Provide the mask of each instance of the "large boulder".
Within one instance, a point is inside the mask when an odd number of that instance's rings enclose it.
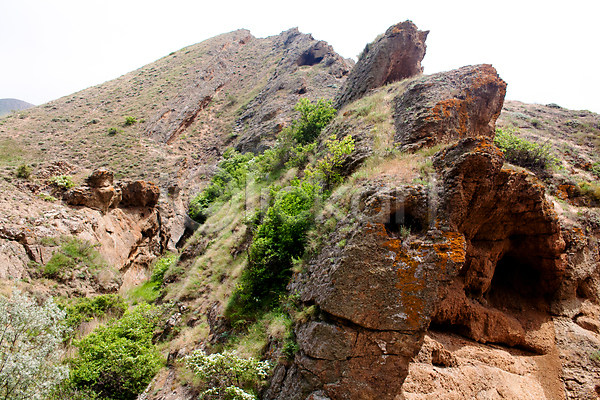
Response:
[[[425,55],[426,49],[425,41],[429,31],[419,31],[415,24],[410,21],[406,21],[390,27],[385,34],[366,46],[347,80],[335,100],[335,106],[338,110],[345,105],[364,96],[368,91],[382,86],[386,84],[402,80],[422,73],[421,62]]]
[[[466,242],[461,234],[430,229],[429,210],[430,205],[426,187],[419,185],[396,188],[385,185],[365,186],[355,200],[350,214],[339,223],[337,228],[329,237],[328,244],[303,272],[297,275],[290,289],[299,294],[303,303],[316,305],[321,312],[315,319],[299,325],[296,332],[300,349],[294,364],[282,382],[273,385],[269,398],[295,398],[304,399],[312,393],[313,399],[321,389],[325,399],[395,399],[407,374],[410,361],[418,352],[423,337],[439,299],[438,292],[457,272],[465,260]],[[415,233],[408,238],[401,233],[401,227],[409,227]]]
[[[412,82],[403,94],[394,99],[394,116],[396,133],[393,141],[406,150],[432,146],[438,143],[447,143],[467,137],[485,136],[493,137],[495,133],[495,123],[502,109],[506,90],[506,84],[491,65],[484,64],[467,67],[419,78]]]

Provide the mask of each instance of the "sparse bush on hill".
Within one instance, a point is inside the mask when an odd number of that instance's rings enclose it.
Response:
[[[16,177],[22,179],[29,179],[30,176],[32,171],[30,166],[25,164],[18,166],[16,173]]]
[[[49,179],[50,182],[58,187],[66,190],[71,188],[75,186],[75,184],[72,179],[73,178],[69,175],[61,175],[57,176],[54,176]]]
[[[501,150],[504,154],[507,162],[536,171],[541,171],[546,170],[557,164],[557,159],[553,156],[549,144],[538,144],[519,137],[512,130],[497,128],[494,142]]]
[[[127,116],[125,119],[125,125],[128,126],[135,124],[137,121],[137,119],[135,117],[131,116]]]

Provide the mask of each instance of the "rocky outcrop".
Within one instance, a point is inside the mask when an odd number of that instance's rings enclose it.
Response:
[[[121,200],[121,191],[113,186],[113,172],[106,169],[98,169],[91,174],[86,180],[86,185],[74,188],[70,190],[65,194],[64,199],[67,204],[75,206],[83,206],[101,211],[106,214],[109,208],[114,208]]]
[[[434,164],[438,171],[439,183],[430,189],[419,185],[395,187],[383,184],[364,187],[352,201],[349,214],[339,222],[327,245],[294,280],[289,289],[299,295],[304,304],[318,306],[319,313],[310,321],[299,325],[296,330],[300,350],[290,368],[281,367],[266,399],[307,398],[311,395],[334,399],[394,399],[400,393],[405,377],[411,376],[405,389],[406,398],[416,398],[424,392],[417,382],[433,378],[449,386],[460,384],[449,375],[428,373],[430,365],[451,368],[473,381],[492,375],[499,388],[480,382],[478,391],[503,390],[511,399],[523,392],[537,375],[544,375],[551,388],[535,383],[535,394],[551,398],[562,391],[555,324],[549,312],[552,298],[559,295],[565,276],[567,261],[559,218],[546,198],[543,185],[530,173],[505,166],[503,155],[487,137],[464,139],[436,155]],[[422,346],[424,335],[433,327],[458,333],[465,340],[480,344],[491,343],[526,350],[540,355],[553,369],[551,373],[533,364],[522,370],[516,369],[504,378],[496,366],[470,370],[468,356],[437,344],[428,350]],[[580,316],[580,324],[590,330],[598,329],[594,317]],[[413,357],[429,359],[411,375]],[[490,349],[491,357],[503,357],[500,352]],[[473,394],[462,389],[459,395],[468,398]],[[429,351],[427,356],[418,356],[419,351]],[[589,390],[589,383],[577,390]],[[436,384],[430,379],[425,388]]]
[[[241,135],[235,149],[241,152],[261,152],[272,145],[277,135],[291,120],[294,113],[293,107],[301,97],[306,97],[313,101],[320,99],[332,99],[340,86],[346,79],[353,63],[339,56],[325,41],[316,41],[311,35],[303,34],[294,28],[280,34],[274,41],[272,51],[282,55],[282,57],[263,89],[248,104],[242,115],[237,120],[233,131]]]
[[[429,31],[419,31],[415,24],[410,21],[406,21],[390,27],[382,36],[366,46],[346,82],[336,97],[335,106],[338,110],[345,105],[364,96],[368,91],[390,83],[402,80],[422,73],[421,62],[425,55],[426,49],[425,41]]]
[[[464,238],[459,234],[430,229],[429,201],[425,187],[419,186],[399,188],[373,186],[364,188],[354,202],[353,210],[330,237],[330,244],[311,262],[306,271],[298,275],[290,289],[299,294],[303,303],[316,305],[321,312],[315,319],[299,326],[296,333],[301,351],[296,357],[294,367],[288,371],[279,386],[275,384],[270,398],[304,398],[316,391],[321,391],[330,399],[393,399],[399,393],[411,359],[417,353],[435,307],[440,286],[454,276],[464,261],[466,248]],[[400,232],[403,226],[412,228],[417,235],[405,239]]]
[[[126,181],[115,183],[113,181],[113,172],[106,169],[98,169],[86,178],[86,185],[72,189],[65,194],[65,200],[67,204],[77,206],[83,206],[101,211],[105,213],[110,209],[118,206],[125,207],[156,207],[160,194],[159,188],[153,182],[139,181]]]
[[[565,267],[565,243],[562,239],[558,216],[545,198],[543,185],[531,174],[502,167],[503,155],[487,138],[468,138],[438,154],[434,162],[443,177],[444,186],[441,193],[440,220],[448,224],[444,228],[463,233],[467,244],[467,259],[454,283],[443,290],[442,301],[433,317],[433,323],[457,327],[465,335],[483,343],[489,342],[502,343],[512,346],[520,345],[534,351],[545,352],[550,344],[541,339],[544,335],[528,333],[534,327],[541,329],[540,316],[533,312],[522,312],[518,310],[535,310],[546,313],[548,307],[543,297],[555,293],[563,278]],[[499,310],[515,310],[513,313]]]
[[[149,266],[165,250],[167,237],[157,206],[159,194],[158,187],[152,183],[143,181],[113,182],[113,173],[105,168],[93,172],[86,180],[86,185],[68,191],[65,196],[67,204],[79,207],[66,207],[62,204],[42,201],[25,192],[19,193],[20,207],[9,206],[6,202],[14,199],[4,197],[0,198],[0,279],[28,279],[40,277],[40,268],[31,267],[38,265],[42,267],[49,262],[65,241],[76,239],[83,245],[91,245],[100,253],[102,260],[97,264],[108,267],[91,273],[81,270],[67,275],[59,280],[53,289],[57,295],[76,296],[85,296],[97,293],[124,290],[146,279]],[[29,215],[28,221],[20,215]]]
[[[467,137],[485,136],[493,137],[495,133],[495,123],[501,112],[507,85],[490,64],[464,67],[453,71],[439,73],[420,78],[411,83],[405,92],[394,100],[394,116],[396,133],[393,141],[406,150],[417,149],[426,146],[432,146],[437,143],[447,143]]]

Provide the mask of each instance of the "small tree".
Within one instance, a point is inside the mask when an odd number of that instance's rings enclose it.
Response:
[[[293,109],[300,112],[300,118],[293,123],[294,136],[297,142],[302,145],[313,142],[318,136],[323,128],[335,117],[336,109],[332,108],[331,101],[318,100],[316,104],[312,104],[307,98],[302,98]]]
[[[313,166],[309,166],[305,171],[306,176],[310,179],[316,179],[323,182],[325,188],[329,189],[334,185],[342,182],[342,177],[340,174],[340,170],[346,157],[352,153],[355,147],[353,139],[349,134],[341,140],[337,140],[334,134],[329,139],[324,142],[329,152]]]
[[[27,296],[15,291],[10,299],[0,295],[0,400],[34,400],[43,399],[58,384],[68,376],[68,367],[60,364],[60,359],[62,355],[61,344],[67,329],[63,321],[65,313],[50,299],[40,306]]]

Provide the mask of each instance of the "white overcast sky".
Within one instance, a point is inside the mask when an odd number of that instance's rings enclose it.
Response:
[[[393,24],[410,19],[422,30],[430,30],[424,62],[425,73],[432,73],[480,63],[492,63],[508,85],[507,99],[543,104],[555,102],[564,107],[600,112],[600,0],[488,1],[435,0],[335,2],[323,0],[276,1],[226,0],[196,1],[174,0],[153,1],[110,0],[0,0],[0,98],[16,98],[38,105],[120,76],[175,51],[217,35],[241,28],[249,29],[255,37],[271,36],[293,27],[331,44],[341,56],[356,58],[365,45]]]

